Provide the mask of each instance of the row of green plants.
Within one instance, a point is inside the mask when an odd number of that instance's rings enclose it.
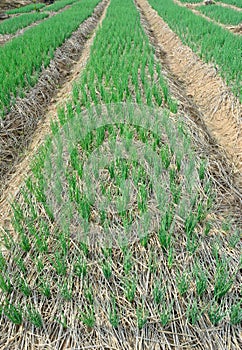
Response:
[[[183,43],[191,47],[193,51],[197,53],[204,61],[214,63],[218,68],[219,72],[236,95],[242,102],[241,83],[242,61],[241,62],[242,48],[242,40],[241,36],[236,36],[232,33],[216,24],[209,22],[205,19],[193,13],[190,9],[177,5],[171,0],[164,1],[154,0],[149,0],[149,3],[168,24],[175,33],[179,36]]]
[[[172,112],[176,113],[177,109],[177,104],[171,97],[168,86],[162,74],[162,68],[155,56],[155,50],[149,43],[149,41],[141,25],[139,15],[135,7],[130,5],[126,13],[117,13],[117,6],[111,6],[108,11],[102,30],[99,31],[91,49],[91,55],[86,68],[74,90],[74,99],[78,103],[87,107],[92,104],[107,103],[116,103],[124,101],[131,102],[144,103],[148,105],[167,106]],[[120,5],[121,9],[124,5]]]
[[[0,34],[13,34],[17,32],[19,30],[26,27],[31,24],[35,22],[43,19],[49,16],[45,13],[29,13],[27,14],[23,14],[19,16],[8,19],[0,23]]]
[[[46,6],[45,4],[41,3],[37,3],[33,2],[33,3],[28,5],[17,8],[10,10],[6,11],[6,13],[10,15],[15,14],[28,13],[34,11],[38,11]]]
[[[219,2],[231,5],[233,5],[239,8],[242,8],[242,4],[240,0],[216,0],[216,2]]]
[[[43,10],[48,11],[59,11],[61,9],[78,1],[79,0],[60,0],[55,2],[51,5],[48,6]]]
[[[223,24],[237,25],[241,23],[242,23],[242,13],[233,9],[224,7],[217,5],[213,5],[209,6],[199,6],[197,9],[207,16]]]
[[[222,3],[226,4],[233,5],[239,8],[242,8],[242,5],[240,0],[215,0],[216,3]],[[178,0],[182,3],[191,3],[193,4],[200,3],[203,1],[199,0]]]
[[[10,252],[7,257],[4,252],[0,257],[0,287],[2,291],[1,313],[4,321],[9,320],[18,325],[26,321],[37,327],[56,321],[65,329],[69,327],[75,308],[76,322],[82,322],[89,330],[101,322],[100,315],[106,315],[112,328],[127,327],[134,319],[137,329],[141,329],[150,322],[171,331],[170,325],[180,321],[185,317],[189,324],[198,325],[202,317],[210,327],[228,321],[235,326],[241,322],[241,303],[239,299],[237,275],[241,266],[231,253],[240,251],[239,232],[223,235],[223,227],[219,227],[214,238],[212,221],[208,219],[213,200],[213,193],[206,167],[206,161],[197,157],[192,148],[190,134],[181,119],[173,118],[166,110],[141,107],[126,102],[137,102],[137,95],[141,94],[146,104],[151,105],[147,100],[141,77],[143,57],[152,59],[152,49],[145,38],[137,11],[132,0],[111,0],[106,16],[95,38],[90,59],[80,80],[73,88],[73,100],[58,112],[58,122],[52,122],[52,131],[32,165],[32,173],[21,190],[20,196],[13,204],[13,226],[18,238],[14,241],[6,229],[2,238],[4,247]],[[100,240],[107,232],[117,239],[119,231],[130,232],[133,224],[141,218],[142,234],[137,230],[135,240],[121,240],[114,244]],[[135,60],[140,83],[136,89],[132,80],[124,90],[125,69],[130,69],[129,60]],[[152,83],[152,66],[145,60],[144,77],[148,84]],[[102,163],[98,159],[104,156],[105,146],[110,148],[116,157]],[[128,159],[115,152],[121,140],[129,154]],[[158,213],[158,226],[150,229],[149,225],[152,218],[152,210]],[[97,157],[91,170],[84,168],[94,153]],[[91,89],[84,94],[82,80],[89,79],[86,83]],[[139,157],[134,148],[140,149],[144,146],[144,158]],[[122,58],[120,66],[115,58],[114,47]],[[101,77],[106,93],[101,94],[99,81]],[[109,55],[114,55],[114,65],[118,65],[119,70],[112,66]],[[163,103],[153,99],[153,107],[160,107]],[[97,48],[102,50],[97,62],[93,56],[98,55]],[[129,55],[130,51],[136,52],[139,47],[140,55]],[[106,60],[112,73],[109,78]],[[51,304],[52,315],[46,312]],[[92,85],[97,98],[91,93]],[[138,46],[136,35],[142,43]],[[164,92],[161,88],[160,93],[163,99]],[[155,176],[151,177],[151,167]],[[121,101],[125,103],[112,104]]]
[[[101,0],[82,0],[73,5],[67,10],[52,17],[25,32],[22,36],[16,38],[6,44],[0,48],[1,63],[0,68],[0,115],[3,119],[7,112],[17,96],[24,96],[26,90],[37,82],[38,78],[43,66],[47,67],[50,61],[53,57],[56,49],[78,28],[80,24],[92,14],[95,7]]]

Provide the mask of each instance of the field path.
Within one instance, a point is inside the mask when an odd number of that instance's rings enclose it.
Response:
[[[58,91],[57,95],[53,99],[47,110],[43,120],[40,120],[38,125],[35,131],[30,144],[23,154],[21,162],[17,165],[15,171],[8,180],[0,198],[0,226],[9,227],[9,219],[11,208],[10,203],[17,195],[20,189],[20,186],[30,171],[31,161],[41,145],[44,141],[46,136],[51,133],[51,121],[56,120],[57,118],[57,111],[60,107],[64,106],[71,97],[73,83],[84,69],[89,58],[90,54],[90,50],[97,31],[103,20],[104,20],[109,3],[109,1],[106,1],[106,7],[100,18],[99,23],[91,36],[85,44],[80,59],[75,64],[68,80]]]
[[[192,99],[195,106],[197,106],[203,117],[204,122],[211,135],[226,154],[232,167],[234,168],[236,179],[236,184],[238,188],[242,188],[242,152],[241,105],[238,100],[219,76],[213,66],[205,63],[187,46],[183,45],[181,41],[175,33],[171,30],[167,24],[149,4],[146,0],[136,0],[137,3],[150,26],[157,43],[161,48],[163,52],[162,64],[180,81],[184,84],[186,96]]]

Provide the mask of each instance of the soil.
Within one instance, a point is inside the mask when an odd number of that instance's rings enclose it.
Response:
[[[236,34],[240,34],[241,36],[242,32],[242,24],[237,25],[239,26],[233,26],[229,27],[230,30]]]
[[[241,191],[242,187],[242,147],[241,114],[241,105],[238,99],[232,93],[229,88],[219,76],[214,67],[203,62],[199,58],[189,47],[185,46],[174,32],[169,27],[165,21],[151,7],[146,0],[137,0],[138,5],[148,21],[158,44],[163,51],[162,62],[171,73],[177,80],[182,82],[185,89],[185,94],[197,108],[203,117],[203,121],[212,136],[216,141],[222,152],[225,151],[229,163],[234,170],[236,185]]]

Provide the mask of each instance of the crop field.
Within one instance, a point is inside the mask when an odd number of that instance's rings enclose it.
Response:
[[[11,18],[0,22],[0,34],[13,34],[0,48],[0,350],[45,349],[49,350],[80,349],[127,349],[238,350],[242,348],[242,277],[242,175],[241,99],[242,45],[241,34],[224,25],[240,26],[242,13],[236,0],[204,6],[201,1],[164,0],[59,0],[50,5],[37,2],[9,11]]]

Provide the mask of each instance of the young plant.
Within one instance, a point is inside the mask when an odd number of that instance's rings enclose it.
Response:
[[[224,258],[221,259],[216,261],[216,271],[215,276],[214,295],[215,299],[218,300],[222,298],[229,291],[233,284],[234,278],[231,278],[229,275],[228,265],[228,261]]]
[[[221,305],[219,305],[215,302],[217,301],[213,301],[211,305],[210,306],[208,313],[209,318],[211,322],[214,326],[217,326],[222,319],[224,318],[225,314],[226,313],[222,312]]]
[[[0,273],[3,272],[7,265],[6,266],[6,262],[3,254],[0,250]]]
[[[154,284],[153,291],[152,290],[153,298],[153,299],[156,305],[158,305],[162,302],[164,294],[164,291],[161,286],[161,282],[160,280],[156,280]]]
[[[185,231],[187,235],[187,236],[191,236],[194,231],[195,228],[197,224],[197,218],[194,213],[189,213],[189,214],[186,219],[185,222]]]
[[[39,290],[41,294],[48,298],[52,297],[51,296],[51,292],[50,283],[51,282],[44,280],[43,276],[39,281]]]
[[[240,241],[241,241],[241,237],[242,233],[239,229],[236,229],[229,237],[229,245],[231,248],[235,248]]]
[[[6,229],[5,229],[2,236],[3,244],[5,248],[9,250],[12,249],[13,249],[14,245],[15,244],[12,236],[8,230]]]
[[[171,244],[171,236],[172,238],[171,230],[171,226],[173,219],[173,212],[172,208],[169,207],[166,211],[165,214],[162,219],[161,222],[160,228],[158,232],[158,238],[162,248],[163,249],[167,251],[168,251],[169,248]]]
[[[128,275],[128,274],[132,268],[133,264],[132,259],[131,261],[132,257],[132,253],[131,252],[127,250],[128,251],[125,251],[124,255],[123,268],[126,275]]]
[[[9,320],[13,322],[14,324],[19,325],[22,323],[23,315],[22,308],[21,310],[20,306],[17,307],[7,301],[5,306],[3,307],[3,311],[5,315],[9,318]]]
[[[1,273],[0,274],[0,289],[4,292],[8,294],[10,294],[12,290],[12,287],[11,282],[9,276],[6,276]]]
[[[63,299],[67,300],[71,300],[72,298],[72,283],[71,281],[69,286],[68,283],[68,281],[63,281],[59,287],[60,293]]]
[[[36,269],[39,274],[43,271],[45,266],[43,262],[40,257],[36,257],[35,261]]]
[[[209,233],[212,228],[212,226],[211,222],[206,222],[204,232],[205,236],[208,236]]]
[[[193,325],[197,322],[201,315],[201,311],[200,313],[199,309],[196,298],[194,301],[189,303],[187,310],[187,317],[190,323]]]
[[[35,327],[40,328],[44,325],[43,324],[42,318],[40,314],[37,310],[32,307],[28,307],[27,310],[27,317],[30,323],[32,323]]]
[[[137,321],[137,325],[139,330],[141,330],[147,322],[148,316],[147,310],[146,312],[144,306],[144,302],[142,306],[143,307],[137,307],[136,311]]]
[[[119,318],[117,308],[116,299],[113,297],[112,296],[111,304],[109,308],[109,320],[112,326],[112,327],[117,328],[118,328],[119,324]]]
[[[163,146],[163,147],[160,152],[162,161],[166,169],[168,169],[169,166],[171,161],[170,156],[170,151],[168,145],[167,145]]]
[[[29,239],[27,235],[23,232],[22,232],[20,236],[20,246],[24,252],[29,252],[31,248],[31,244]]]
[[[238,325],[242,323],[242,302],[241,300],[231,306],[230,315],[230,323],[233,325]]]
[[[150,251],[149,254],[149,259],[148,266],[151,273],[155,273],[156,272],[158,267],[157,258],[156,254],[152,251]]]
[[[45,235],[40,232],[36,232],[35,238],[35,242],[36,250],[40,253],[46,253],[48,250],[47,236],[46,238]]]
[[[125,296],[129,302],[133,302],[134,300],[137,287],[137,284],[136,279],[132,278],[128,279],[127,277],[124,282],[124,292]]]
[[[182,185],[178,185],[174,183],[172,183],[170,187],[174,203],[177,205],[178,205],[181,198]]]
[[[189,276],[186,270],[182,274],[179,272],[178,271],[177,278],[177,287],[179,292],[181,296],[185,295],[188,290],[190,283]]]
[[[14,262],[16,263],[16,266],[20,269],[18,270],[24,274],[27,272],[27,269],[24,262],[23,258],[19,255],[18,255],[14,258]]]
[[[89,249],[87,243],[83,241],[80,241],[79,245],[81,250],[82,250],[83,254],[84,252],[85,257],[88,257],[89,253]]]
[[[193,273],[194,271],[196,286],[196,291],[198,295],[199,296],[201,297],[205,292],[207,290],[208,278],[207,274],[203,269],[201,265],[195,264]]]
[[[94,298],[92,285],[85,287],[85,289],[84,293],[85,297],[87,300],[89,304],[93,305],[94,303]]]
[[[25,279],[20,277],[18,281],[19,288],[23,294],[27,297],[31,295],[32,292],[31,289],[28,284],[26,280]]]
[[[87,274],[87,263],[86,259],[79,256],[78,257],[76,263],[74,265],[74,271],[77,276],[80,277],[84,278]]]
[[[67,321],[67,317],[62,313],[60,316],[60,320],[59,318],[55,318],[55,319],[63,328],[65,331],[68,327]]]
[[[84,325],[85,325],[89,328],[87,329],[92,329],[94,327],[95,323],[95,317],[94,306],[89,306],[85,305],[85,311],[80,313],[80,318]]]
[[[186,246],[187,250],[191,255],[194,254],[194,253],[198,247],[198,240],[197,235],[193,234],[187,234],[187,242]]]
[[[204,180],[205,176],[206,165],[206,161],[205,160],[201,160],[199,168],[199,177],[200,181]]]
[[[67,271],[67,265],[66,258],[61,254],[57,251],[54,255],[54,259],[50,259],[50,261],[55,269],[57,274],[61,276],[62,276],[66,275]]]
[[[160,322],[162,326],[162,327],[166,327],[170,321],[171,320],[173,304],[174,304],[174,301],[173,301],[168,305],[167,306],[166,302],[164,298],[162,305],[162,310],[159,314],[160,318]]]
[[[108,259],[106,258],[101,264],[103,273],[106,279],[109,280],[111,278],[112,274],[112,265],[110,259]]]
[[[171,244],[168,251],[167,261],[168,267],[170,269],[171,269],[173,265],[174,259],[173,248]]]

